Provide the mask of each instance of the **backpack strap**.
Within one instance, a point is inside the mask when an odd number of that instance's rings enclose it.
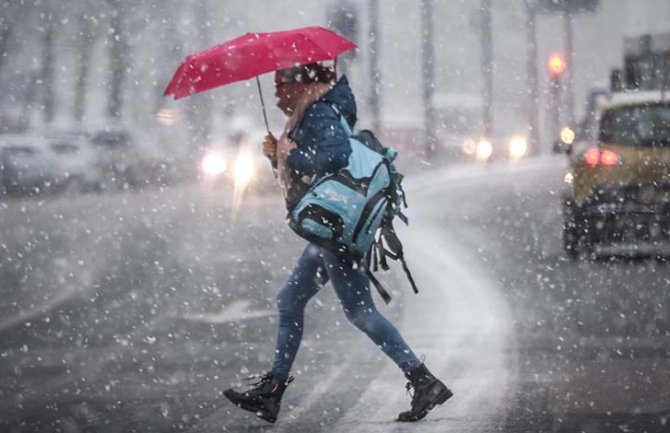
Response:
[[[418,289],[404,257],[404,253],[402,244],[395,231],[391,220],[386,219],[382,226],[380,237],[375,243],[373,247],[378,250],[380,266],[387,271],[388,265],[385,258],[387,257],[393,260],[400,260],[404,271],[413,289],[414,293],[418,293]]]
[[[391,297],[380,282],[376,278],[370,270],[371,260],[374,267],[374,271],[377,271],[377,250],[374,243],[370,251],[367,255],[365,259],[365,266],[366,274],[370,281],[375,287],[379,294],[387,305],[391,301]]]
[[[370,270],[369,268],[366,268],[366,272],[369,279],[375,287],[382,298],[384,300],[386,304],[390,303],[390,302],[392,298],[391,297],[380,282],[379,282]]]
[[[378,251],[379,261],[379,266],[381,266],[382,270],[387,271],[390,269],[386,257],[389,256],[393,260],[398,260],[394,256],[389,253],[384,247],[380,238],[374,245],[374,249]]]

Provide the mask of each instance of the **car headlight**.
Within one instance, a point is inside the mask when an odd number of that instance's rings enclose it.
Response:
[[[487,139],[483,138],[477,143],[476,150],[476,157],[478,161],[487,161],[491,157],[493,150],[492,143]]]
[[[562,128],[560,134],[560,138],[563,143],[567,145],[571,145],[575,142],[576,135],[573,129],[569,127],[565,126],[567,127]]]
[[[564,176],[564,183],[568,185],[572,185],[574,180],[574,176],[571,172],[567,172]]]
[[[516,136],[512,137],[509,143],[509,155],[510,159],[519,159],[525,156],[528,150],[527,140],[524,136]]]
[[[226,168],[226,161],[222,154],[217,152],[210,152],[205,155],[201,163],[201,168],[206,175],[211,176],[216,176],[220,175],[225,172]]]
[[[462,147],[463,147],[463,152],[468,155],[474,155],[476,151],[476,143],[473,139],[467,138],[469,139],[464,140]]]

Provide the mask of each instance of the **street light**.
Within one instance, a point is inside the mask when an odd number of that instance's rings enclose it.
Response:
[[[549,107],[550,136],[553,138],[558,136],[559,132],[560,118],[561,110],[560,108],[561,98],[560,92],[561,88],[561,78],[568,66],[562,53],[554,52],[548,58],[546,64],[550,80],[550,97],[548,101]]]

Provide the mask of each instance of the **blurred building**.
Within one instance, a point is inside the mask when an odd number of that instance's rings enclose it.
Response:
[[[328,11],[335,2],[266,2],[258,0],[205,1],[207,13],[198,15],[190,6],[174,0],[166,0],[171,7],[156,8],[154,0],[139,3],[118,0],[127,9],[125,26],[130,58],[123,93],[124,109],[122,119],[148,131],[165,128],[155,116],[166,105],[161,92],[183,56],[250,31],[270,31],[313,25],[328,25]],[[574,65],[575,113],[580,114],[587,91],[594,83],[606,81],[610,68],[620,64],[624,36],[670,30],[670,3],[666,0],[602,0],[597,13],[579,15],[574,22]],[[380,104],[383,124],[416,125],[422,121],[421,42],[419,1],[386,0],[379,3],[379,53],[382,76]],[[435,95],[475,95],[481,92],[479,0],[456,0],[434,2]],[[494,0],[492,4],[493,30],[493,129],[503,132],[524,127],[526,120],[528,87],[524,28],[526,23],[524,0]],[[19,24],[12,35],[13,40],[0,71],[0,117],[5,123],[38,124],[42,121],[40,88],[34,78],[40,69],[41,35],[40,12],[17,16]],[[55,124],[72,124],[75,79],[78,63],[79,30],[74,16],[88,7],[86,1],[73,0],[65,5],[58,22],[54,50]],[[215,127],[204,129],[213,133],[222,129],[220,123],[238,112],[256,119],[262,125],[259,99],[255,88],[247,82],[211,91],[205,96]],[[105,102],[109,81],[108,39],[104,28],[94,28],[98,36],[92,43],[91,67],[84,119],[95,123],[105,120]],[[349,2],[356,16],[359,51],[346,68],[358,100],[361,125],[371,125],[366,105],[369,86],[368,2]],[[549,52],[563,50],[563,27],[558,16],[540,16],[537,23],[539,87],[539,107],[546,106],[547,79],[543,64]],[[179,114],[201,104],[187,99],[169,105],[179,116],[165,136],[185,140],[193,130],[190,118]],[[271,107],[268,113],[272,130],[282,128],[283,116]],[[268,105],[272,107],[273,84],[270,76],[261,78]],[[105,26],[106,12],[99,8],[89,10],[98,26]]]

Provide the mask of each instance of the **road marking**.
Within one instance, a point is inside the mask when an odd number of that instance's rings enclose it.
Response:
[[[236,300],[219,312],[213,313],[188,313],[181,316],[184,320],[204,322],[211,324],[220,324],[239,321],[254,318],[265,317],[275,315],[277,311],[264,309],[258,310],[250,310],[248,306],[252,305],[250,300]]]
[[[284,418],[280,417],[276,428],[273,428],[273,432],[294,432],[294,425],[288,421],[300,420],[305,414],[309,414],[312,410],[320,401],[324,394],[331,390],[334,385],[338,381],[345,371],[351,371],[351,357],[348,360],[334,369],[329,371],[327,376],[323,379],[319,381],[312,391],[308,395],[301,397],[301,401],[305,404],[295,407],[290,410],[285,409]]]
[[[64,287],[64,288],[49,300],[31,309],[21,311],[4,319],[0,320],[0,332],[4,331],[11,328],[39,317],[57,307],[65,302],[69,299],[78,294],[84,292],[83,288]]]
[[[98,285],[92,283],[99,280],[99,276],[109,268],[109,260],[104,256],[92,256],[87,261],[86,272],[81,272],[76,268],[81,256],[77,255],[77,250],[73,249],[69,256],[58,259],[44,273],[57,281],[59,273],[72,272],[77,275],[77,279],[39,289],[33,288],[24,290],[31,294],[37,294],[39,290],[49,290],[47,294],[41,293],[33,298],[32,308],[24,309],[0,320],[0,332],[36,319],[50,312],[73,298],[93,292],[98,289]]]

